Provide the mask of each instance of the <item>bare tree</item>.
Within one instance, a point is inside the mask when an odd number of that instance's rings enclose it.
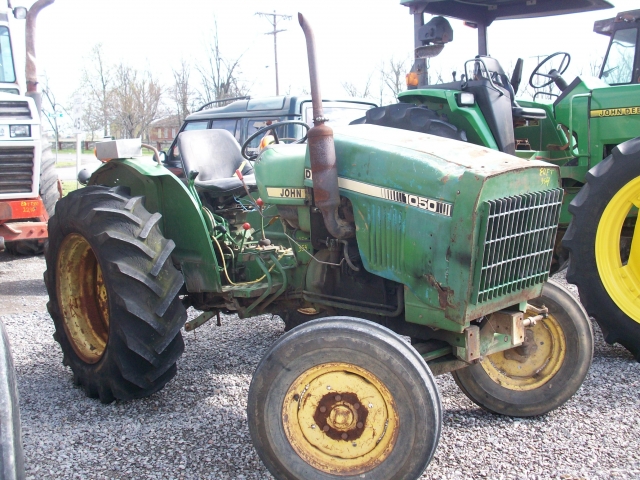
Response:
[[[354,84],[350,82],[342,82],[341,84],[343,88],[349,97],[363,98],[367,98],[371,97],[371,86],[372,78],[373,74],[370,74],[367,80],[362,89],[360,89]]]
[[[406,82],[405,77],[409,70],[407,67],[407,59],[396,60],[393,56],[388,62],[383,62],[381,69],[381,78],[383,83],[393,96],[394,100],[397,99],[397,95],[406,88]]]
[[[179,117],[179,123],[182,124],[187,116],[190,114],[193,106],[193,99],[194,93],[190,79],[191,70],[188,62],[183,59],[177,69],[172,69],[174,82],[169,92],[169,96],[174,105],[175,114]]]
[[[223,57],[220,47],[217,25],[217,21],[214,20],[214,28],[212,40],[208,46],[207,59],[203,65],[196,67],[201,77],[202,88],[198,93],[203,103],[245,95],[248,93],[248,87],[239,80],[240,70],[240,62],[242,55],[233,60],[228,60]]]
[[[110,95],[112,99],[110,109],[113,125],[120,137],[128,138],[143,137],[148,137],[148,128],[152,121],[156,120],[160,116],[159,108],[163,92],[163,88],[149,71],[138,71],[124,64],[120,64],[116,68],[114,76],[114,88]]]
[[[113,85],[113,75],[109,67],[106,63],[104,57],[103,49],[101,44],[96,44],[92,49],[88,61],[83,70],[82,90],[87,100],[87,108],[92,111],[90,124],[85,125],[89,128],[94,126],[96,118],[99,116],[101,120],[100,125],[103,129],[105,136],[109,135],[110,111],[110,97]]]

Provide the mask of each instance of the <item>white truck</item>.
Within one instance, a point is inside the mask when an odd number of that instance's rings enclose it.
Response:
[[[47,221],[61,195],[61,190],[55,168],[55,161],[48,143],[42,140],[40,124],[40,95],[37,91],[37,76],[35,70],[35,58],[33,42],[36,14],[55,0],[39,0],[28,10],[23,7],[12,8],[9,0],[6,6],[0,4],[0,251],[6,247],[13,254],[35,254],[42,253],[47,236]],[[16,51],[26,51],[26,78],[16,66]],[[23,22],[26,18],[26,43],[19,33],[22,27],[14,22]],[[17,48],[23,45],[27,48]]]

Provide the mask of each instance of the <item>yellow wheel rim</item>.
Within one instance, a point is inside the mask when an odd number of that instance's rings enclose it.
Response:
[[[552,314],[545,319],[537,322],[534,326],[525,328],[526,337],[523,346],[489,355],[481,363],[482,367],[492,380],[503,387],[511,390],[524,391],[536,389],[547,383],[558,371],[564,362],[566,353],[566,343],[564,334],[559,324]],[[526,316],[535,316],[534,312],[528,311]]]
[[[63,241],[60,247],[56,268],[57,294],[65,331],[76,354],[85,362],[91,364],[96,363],[102,356],[106,348],[109,334],[109,317],[107,292],[104,282],[101,268],[88,242],[80,234],[69,234]]]
[[[629,258],[624,266],[620,254],[620,240],[623,224],[632,208],[640,206],[640,176],[629,182],[615,194],[603,212],[597,228],[595,247],[595,255],[598,272],[606,291],[618,307],[628,316],[635,321],[640,323],[640,239],[635,240],[635,229],[633,236]]]
[[[393,397],[384,384],[372,373],[360,367],[345,363],[328,363],[313,367],[301,374],[293,383],[286,394],[282,411],[284,430],[288,441],[299,456],[313,467],[326,473],[340,476],[355,475],[369,471],[384,461],[392,451],[398,434],[399,422],[397,410]]]

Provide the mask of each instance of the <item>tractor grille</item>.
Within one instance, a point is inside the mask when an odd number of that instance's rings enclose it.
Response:
[[[372,203],[368,208],[369,232],[369,242],[367,256],[372,267],[384,270],[400,271],[403,265],[404,257],[404,230],[405,224],[404,217],[396,208],[380,206]]]
[[[562,201],[563,189],[555,189],[546,191],[513,196],[486,202],[485,207],[488,211],[488,216],[484,230],[481,234],[483,241],[480,253],[482,260],[482,266],[476,286],[476,303],[481,303],[512,292],[521,290],[546,281],[548,277]]]
[[[32,118],[31,113],[28,102],[24,101],[0,101],[0,119],[5,117],[9,117],[12,119],[27,120]]]
[[[34,147],[2,147],[0,150],[0,194],[17,193],[30,193],[32,190],[33,176]]]

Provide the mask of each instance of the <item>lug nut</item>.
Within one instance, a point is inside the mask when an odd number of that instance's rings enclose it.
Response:
[[[357,411],[360,407],[360,404],[359,403],[355,403],[354,406],[354,407]]]
[[[327,407],[321,406],[323,407],[319,407],[321,408],[319,409],[321,413],[325,413],[327,409],[325,408]]]
[[[352,444],[353,447],[356,447],[357,445],[356,441],[355,443],[354,441]]]
[[[312,429],[315,429],[316,427],[315,423],[314,425],[313,423],[311,426]]]
[[[336,395],[335,397],[335,401],[341,401],[341,397],[342,399],[341,395]]]
[[[342,439],[345,440],[349,437],[348,436],[346,433],[343,433],[341,436]]]
[[[327,425],[326,424],[323,428],[324,433],[325,432],[329,431],[330,427]]]
[[[358,422],[356,426],[360,429],[363,428],[363,424],[362,422]]]
[[[327,386],[327,390],[331,390],[331,386]]]

